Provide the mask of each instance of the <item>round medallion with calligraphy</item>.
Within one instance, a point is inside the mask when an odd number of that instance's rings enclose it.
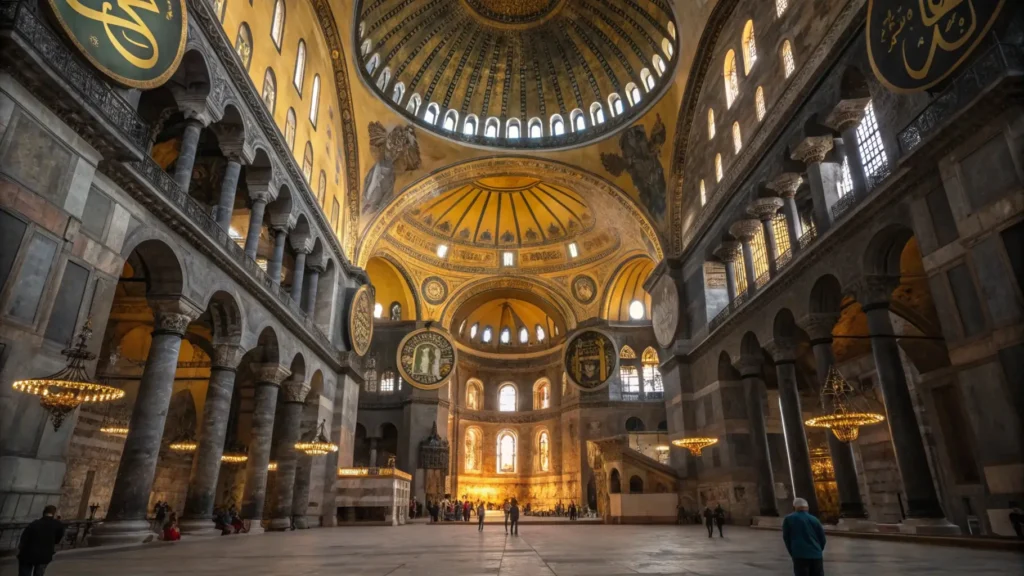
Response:
[[[608,385],[617,368],[618,356],[615,344],[610,335],[598,330],[586,329],[571,336],[565,345],[563,356],[563,365],[570,383],[584,391],[600,390]]]
[[[374,321],[373,315],[374,301],[374,289],[369,285],[363,285],[358,288],[353,296],[350,306],[348,322],[350,344],[353,351],[359,356],[364,356],[369,349],[373,337]]]
[[[931,88],[956,71],[986,36],[1003,7],[1005,0],[952,0],[936,1],[904,0],[869,0],[866,31],[867,49],[873,71],[882,84],[895,92],[916,92]]]
[[[652,326],[658,343],[664,348],[670,348],[675,341],[680,323],[679,294],[676,282],[671,276],[665,274],[657,281],[651,293],[652,304],[651,309]]]
[[[80,52],[100,71],[122,85],[142,89],[156,88],[166,82],[176,70],[185,51],[187,31],[187,15],[185,0],[119,0],[115,2],[99,2],[95,0],[48,0],[61,27]]]
[[[597,292],[596,282],[590,277],[585,275],[579,275],[574,278],[571,285],[574,298],[583,304],[588,304],[592,302],[596,296]]]
[[[398,345],[397,363],[400,374],[408,383],[415,387],[426,390],[438,389],[446,383],[455,366],[456,352],[450,336],[445,330],[429,327],[410,332]]]
[[[421,291],[426,301],[431,304],[436,305],[443,303],[446,299],[448,295],[448,287],[445,281],[441,278],[437,276],[430,276],[424,280],[421,286]]]

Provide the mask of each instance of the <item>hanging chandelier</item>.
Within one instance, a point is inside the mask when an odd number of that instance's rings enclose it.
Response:
[[[196,452],[198,445],[193,432],[189,431],[182,433],[171,442],[168,447],[172,450],[177,452],[186,453]]]
[[[278,469],[278,463],[275,461],[270,461],[268,464],[268,472],[276,472]]]
[[[92,381],[87,374],[85,363],[97,357],[87,350],[87,344],[92,335],[91,322],[90,317],[73,340],[74,344],[60,352],[67,358],[66,366],[54,374],[40,378],[15,381],[12,386],[16,391],[40,396],[40,405],[49,412],[54,430],[58,430],[68,415],[83,403],[114,401],[123,398],[125,394],[124,390]]]
[[[805,425],[812,427],[828,428],[842,442],[847,443],[855,441],[859,436],[859,431],[861,427],[880,423],[884,421],[884,416],[878,413],[856,410],[853,406],[851,395],[854,389],[842,376],[834,364],[829,370],[822,392],[822,405],[826,407],[831,405],[832,413],[806,420]]]
[[[673,440],[672,444],[678,447],[685,448],[695,457],[699,457],[703,449],[717,443],[719,439],[711,437],[692,437]]]
[[[248,457],[247,453],[247,449],[244,445],[234,442],[225,447],[221,459],[223,463],[232,464],[238,464],[247,462]]]
[[[112,405],[100,425],[100,431],[105,434],[121,437],[126,437],[129,430],[130,417],[125,407],[123,406]]]
[[[810,450],[810,459],[812,475],[814,481],[818,482],[835,481],[834,467],[829,453],[826,448],[815,448]]]
[[[300,442],[295,444],[295,449],[312,456],[319,456],[338,451],[338,446],[330,442],[326,434],[325,429],[326,419],[323,419],[320,423],[316,434],[312,439]]]

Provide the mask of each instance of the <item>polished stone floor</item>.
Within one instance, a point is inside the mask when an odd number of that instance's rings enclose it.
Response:
[[[253,536],[235,536],[99,553],[59,555],[47,571],[46,576],[150,576],[161,575],[218,576],[403,576],[407,575],[598,576],[641,574],[711,575],[793,574],[778,532],[727,527],[725,539],[708,539],[700,526],[523,526],[520,537],[506,537],[501,526],[488,526],[481,535],[474,526],[438,526],[418,524],[401,527],[349,527]],[[958,575],[1024,575],[1024,554],[832,537],[827,548],[826,573],[833,576]],[[2,564],[1,576],[15,575],[14,565]]]

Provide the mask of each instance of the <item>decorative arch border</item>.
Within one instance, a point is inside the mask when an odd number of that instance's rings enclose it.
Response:
[[[573,330],[578,321],[572,306],[567,297],[561,294],[554,285],[550,285],[539,278],[527,278],[520,276],[491,276],[467,283],[461,286],[455,293],[450,296],[441,313],[440,318],[441,325],[453,333],[457,332],[452,325],[456,313],[469,299],[487,291],[504,288],[512,288],[526,291],[537,295],[548,300],[559,310],[566,322],[566,332]]]

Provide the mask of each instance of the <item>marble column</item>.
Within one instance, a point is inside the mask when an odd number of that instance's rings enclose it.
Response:
[[[760,229],[760,222],[752,219],[746,219],[735,222],[730,228],[730,233],[738,239],[741,244],[744,263],[744,268],[746,279],[746,292],[751,295],[755,294],[757,290],[756,282],[757,280],[751,243],[754,236]]]
[[[229,230],[234,207],[235,198],[238,185],[241,167],[241,161],[236,157],[229,157],[222,182],[216,210],[216,221],[225,231]]]
[[[175,163],[174,179],[182,191],[187,194],[188,192],[198,148],[199,139],[204,125],[199,119],[191,118],[185,121],[185,127],[178,156]]]
[[[296,251],[291,289],[290,290],[291,297],[297,306],[301,306],[301,301],[305,270],[308,251]]]
[[[879,382],[885,404],[892,443],[907,499],[907,518],[912,519],[941,519],[945,517],[936,492],[910,391],[908,386],[890,316],[889,302],[892,292],[898,284],[898,278],[879,276],[866,276],[859,281],[854,290],[867,318],[868,330]]]
[[[240,346],[228,344],[215,345],[209,382],[198,439],[198,445],[191,469],[188,492],[182,517],[181,527],[182,533],[216,533],[216,528],[211,520],[216,494],[216,490],[226,436],[237,367],[244,352]]]
[[[775,236],[774,223],[775,215],[782,206],[784,201],[777,197],[763,197],[755,200],[748,207],[747,212],[761,222],[770,274],[773,278],[777,272],[776,261],[778,257],[778,253]]]
[[[323,270],[323,266],[311,266],[305,280],[305,296],[302,305],[302,310],[310,317],[314,316],[318,288],[319,276]]]
[[[797,355],[795,342],[790,340],[776,339],[766,346],[775,363],[780,399],[782,421],[784,430],[794,493],[796,497],[801,497],[808,501],[810,512],[815,515],[819,514],[818,504],[815,490],[809,450],[805,430],[795,363]]]
[[[857,129],[864,115],[865,108],[870,102],[871,98],[863,98],[859,99],[845,99],[840,101],[826,119],[825,124],[842,135],[842,149],[837,151],[840,158],[845,158],[848,164],[853,184],[852,194],[862,195],[867,192],[868,186],[857,138]]]
[[[259,238],[262,228],[265,210],[266,206],[270,199],[268,195],[253,195],[250,191],[251,203],[250,219],[247,233],[244,251],[247,256],[255,261],[259,244]]]
[[[806,137],[794,150],[791,155],[792,159],[802,162],[807,166],[807,178],[811,191],[813,203],[815,223],[819,237],[830,228],[832,220],[831,208],[838,198],[835,175],[834,165],[824,163],[826,157],[835,144],[832,135]]]
[[[268,262],[267,273],[271,281],[274,286],[279,286],[281,281],[281,272],[288,230],[283,228],[272,228],[272,232],[274,237],[274,247],[271,260]]]
[[[735,262],[741,253],[741,246],[739,242],[733,241],[724,241],[714,253],[724,264],[726,271],[726,283],[728,299],[730,303],[737,297],[737,288]]]
[[[778,194],[783,201],[783,210],[787,223],[787,228],[791,249],[794,254],[800,250],[800,237],[804,234],[795,198],[797,192],[803,181],[802,177],[799,173],[787,172],[779,175],[767,186]]]
[[[377,467],[377,450],[378,438],[370,437],[370,446],[369,467]]]
[[[762,361],[758,358],[742,357],[737,365],[743,380],[750,428],[750,432],[754,453],[760,511],[760,516],[779,516],[775,496],[775,486],[765,421],[763,397],[765,393],[765,386],[761,376]]]
[[[275,452],[277,456],[278,467],[275,488],[276,492],[269,530],[280,531],[290,529],[292,521],[293,493],[296,471],[296,460],[297,452],[294,445],[299,441],[299,434],[305,397],[310,390],[310,383],[290,379],[281,384],[281,398],[284,403],[280,411],[281,419]]]
[[[254,364],[252,370],[255,376],[255,393],[248,456],[245,473],[245,485],[241,510],[242,519],[251,520],[251,529],[258,531],[263,515],[266,493],[266,487],[278,394],[281,382],[289,375],[289,371],[276,364]]]
[[[186,299],[151,301],[155,319],[152,341],[141,379],[111,497],[104,523],[94,531],[90,539],[90,546],[114,544],[138,543],[152,538],[150,525],[146,518],[175,377],[181,341],[191,321],[199,316],[201,311]]]
[[[309,505],[311,482],[311,477],[314,467],[314,457],[304,453],[296,452],[295,479],[291,511],[294,527],[298,529],[305,529],[309,528],[306,516]]]
[[[867,519],[867,512],[861,496],[852,444],[839,441],[831,431],[825,431],[834,471],[840,503],[840,518]],[[815,357],[817,377],[816,385],[819,392],[824,385],[829,370],[835,363],[832,345],[832,331],[838,319],[838,314],[828,313],[816,313],[804,317],[799,323],[802,329],[809,335],[812,351]]]

